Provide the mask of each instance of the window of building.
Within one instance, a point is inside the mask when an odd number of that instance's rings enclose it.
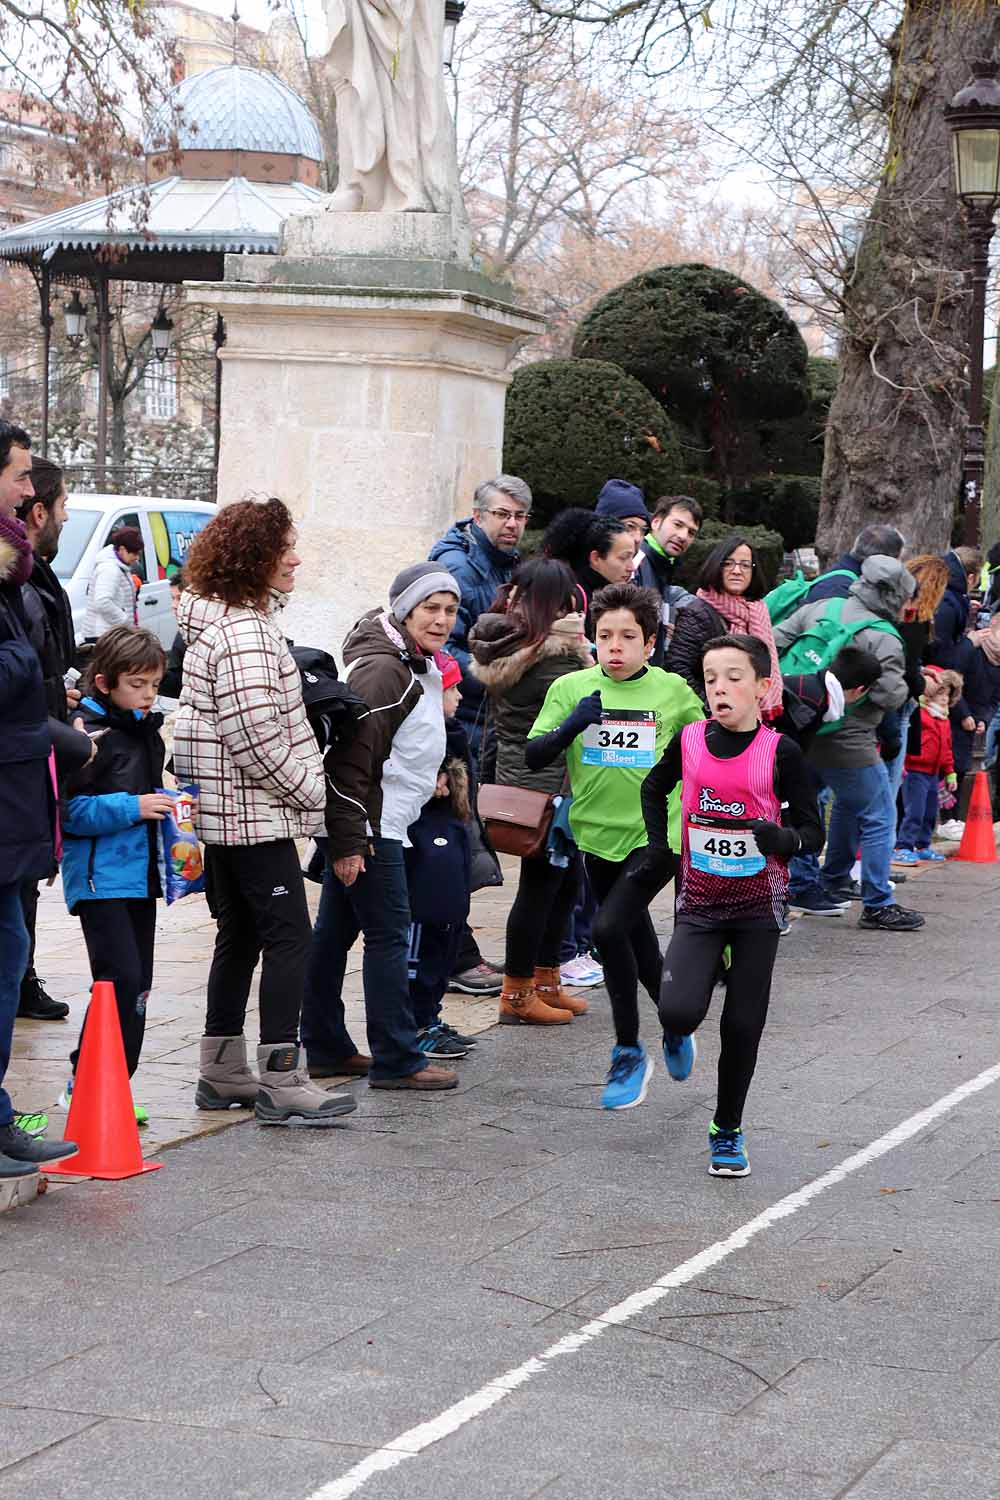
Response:
[[[175,362],[167,360],[162,363],[153,360],[147,365],[143,379],[145,414],[148,419],[161,421],[173,419],[177,414],[177,375]]]

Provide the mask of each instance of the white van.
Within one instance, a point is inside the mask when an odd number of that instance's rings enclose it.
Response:
[[[70,597],[77,643],[82,641],[87,595],[99,551],[108,544],[111,533],[125,524],[140,529],[144,548],[133,570],[141,581],[137,602],[138,624],[153,631],[167,650],[177,635],[170,597],[169,579],[183,564],[192,540],[218,510],[215,505],[204,502],[119,495],[70,494],[67,505],[68,520],[62,532],[53,568]]]

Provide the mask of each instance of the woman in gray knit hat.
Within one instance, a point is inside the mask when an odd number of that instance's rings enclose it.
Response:
[[[329,751],[326,758],[328,860],[314,933],[302,1018],[302,1035],[312,1077],[335,1076],[355,1049],[343,1026],[342,989],[347,956],[360,931],[364,934],[363,978],[370,1053],[369,1085],[374,1088],[428,1090],[453,1089],[458,1079],[453,1071],[428,1065],[418,1046],[408,984],[408,934],[410,915],[403,853],[407,831],[433,793],[446,749],[441,673],[434,658],[451,635],[460,599],[459,585],[439,563],[420,563],[403,570],[391,585],[389,609],[374,609],[362,617],[348,635],[343,652],[346,681],[370,708],[348,744]]]

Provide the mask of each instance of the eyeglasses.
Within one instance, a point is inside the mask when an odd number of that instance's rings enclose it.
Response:
[[[751,573],[754,569],[754,563],[738,561],[726,560],[723,564],[723,571],[737,572],[742,573]]]
[[[512,520],[518,524],[526,524],[530,516],[530,511],[513,512],[504,508],[495,508],[493,509],[486,509],[481,513],[492,515],[505,525]]]

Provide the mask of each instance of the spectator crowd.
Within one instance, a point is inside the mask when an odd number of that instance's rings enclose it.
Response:
[[[113,982],[127,1069],[136,1073],[155,983],[156,913],[168,881],[163,835],[183,794],[193,815],[216,946],[208,973],[196,1104],[203,1110],[252,1109],[260,1126],[330,1126],[357,1107],[353,1092],[329,1089],[330,1078],[365,1077],[373,1090],[451,1091],[474,1040],[441,1019],[445,991],[496,996],[501,1025],[561,1028],[588,1015],[587,989],[606,987],[615,1035],[601,1104],[612,1111],[642,1104],[654,1066],[640,1040],[640,988],[659,1011],[665,1069],[679,1083],[689,1077],[714,985],[724,983],[718,1099],[709,1134],[709,1172],[738,1178],[750,1172],[742,1115],[766,1021],[772,971],[791,918],[843,920],[856,903],[860,928],[886,935],[917,932],[926,918],[897,895],[911,868],[944,859],[933,836],[957,837],[976,744],[993,763],[1000,720],[1000,555],[957,546],[942,557],[915,551],[892,524],[869,525],[827,573],[774,584],[753,544],[736,530],[710,550],[695,579],[676,575],[703,522],[698,501],[678,494],[648,502],[636,486],[611,477],[589,508],[568,507],[552,519],[535,554],[521,556],[533,498],[524,480],[504,474],[478,485],[470,514],[397,575],[340,643],[292,644],[281,624],[300,564],[296,526],[280,498],[225,505],[197,535],[172,586],[178,635],[170,651],[137,624],[135,571],[142,533],[121,526],[96,559],[80,641],[53,565],[67,512],[63,476],[17,425],[0,421],[0,1177],[26,1174],[77,1149],[45,1138],[45,1117],[19,1114],[3,1087],[17,1018],[64,1023],[69,1008],[46,994],[34,956],[38,884],[61,870],[65,904],[79,920],[92,979]],[[518,859],[502,964],[484,958],[469,924],[471,894],[502,880],[498,853]],[[362,938],[365,1046],[347,1028],[343,992],[348,953]],[[675,922],[665,957],[649,914],[650,902],[673,881]],[[259,969],[259,1039],[249,1053],[244,1019]],[[168,758],[160,699],[178,699]],[[315,923],[306,902],[306,878],[322,882]],[[60,1102],[71,1100],[85,1019]]]

